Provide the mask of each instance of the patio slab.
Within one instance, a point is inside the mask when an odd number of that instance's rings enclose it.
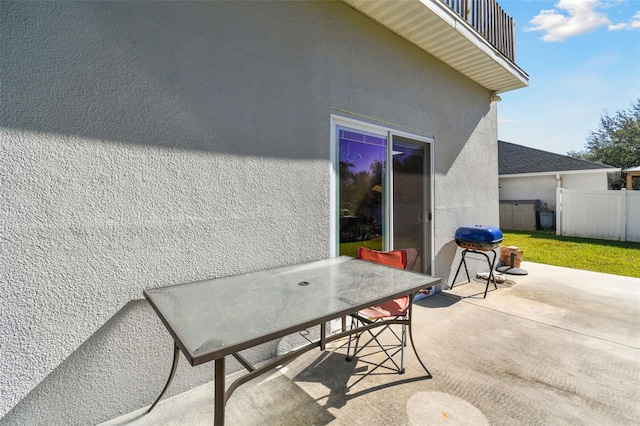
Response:
[[[522,267],[530,273],[525,276],[507,276],[513,282],[490,289],[486,299],[482,298],[485,284],[475,281],[418,301],[414,313],[414,339],[419,352],[434,377],[428,379],[410,350],[406,355],[407,372],[403,375],[370,364],[378,355],[366,355],[349,363],[345,359],[345,342],[338,342],[326,352],[312,351],[269,374],[244,385],[231,397],[227,406],[227,425],[427,425],[450,424],[462,425],[567,424],[619,425],[640,423],[640,288],[640,279],[581,271],[524,262]],[[143,409],[106,423],[110,425],[209,425],[213,423],[213,385],[209,383],[160,403],[151,414],[143,415]]]

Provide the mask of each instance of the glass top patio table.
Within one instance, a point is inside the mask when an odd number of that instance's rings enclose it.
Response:
[[[354,312],[367,307],[430,287],[440,282],[439,278],[404,270],[396,269],[343,256],[325,260],[232,276],[145,290],[144,294],[159,316],[190,363],[195,366],[257,345]]]

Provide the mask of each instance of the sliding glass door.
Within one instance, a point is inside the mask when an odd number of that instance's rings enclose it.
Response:
[[[336,247],[335,254],[354,256],[357,245],[380,250],[407,249],[410,269],[429,274],[431,261],[431,150],[430,141],[372,126],[360,126],[357,122],[334,126],[335,136],[334,161],[336,197],[334,216]]]
[[[385,199],[387,195],[386,169],[388,140],[386,136],[373,134],[346,128],[338,127],[339,168],[338,187],[339,227],[340,254],[354,255],[356,246],[361,245],[383,251],[387,244],[384,234],[387,227],[387,215],[385,211]]]
[[[393,218],[392,236],[394,249],[407,248],[409,263],[408,268],[420,272],[429,273],[430,255],[429,245],[431,213],[430,208],[430,187],[429,183],[430,171],[430,154],[426,143],[399,136],[394,135],[392,149],[393,159],[392,176],[393,196],[392,200]]]

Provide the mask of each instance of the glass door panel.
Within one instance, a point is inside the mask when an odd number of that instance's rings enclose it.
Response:
[[[385,171],[387,152],[387,137],[356,130],[338,127],[339,167],[338,187],[339,195],[339,247],[338,254],[355,256],[357,246],[359,245],[379,250],[383,250],[385,243],[383,236],[386,228],[385,200],[386,196]]]
[[[392,151],[393,165],[392,169],[393,189],[393,234],[392,238],[394,249],[406,248],[408,252],[409,269],[419,272],[430,273],[430,223],[431,219],[430,202],[430,152],[426,143],[394,135]]]

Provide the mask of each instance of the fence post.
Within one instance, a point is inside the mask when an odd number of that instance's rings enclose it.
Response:
[[[620,237],[620,241],[626,241],[626,217],[627,219],[626,210],[626,202],[627,196],[625,187],[620,190],[620,201],[619,205],[620,205],[619,215]]]
[[[562,234],[562,188],[557,186],[556,191],[556,206],[555,210],[556,220],[556,235],[561,236]]]

